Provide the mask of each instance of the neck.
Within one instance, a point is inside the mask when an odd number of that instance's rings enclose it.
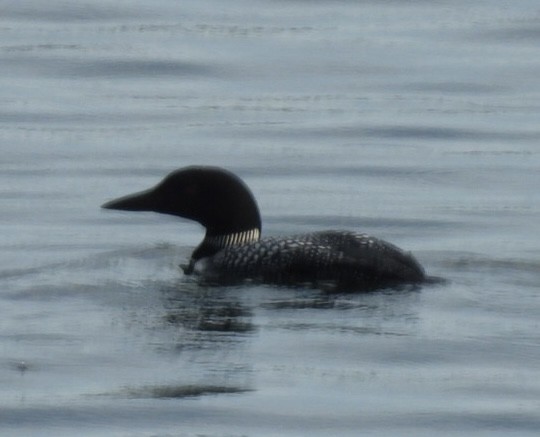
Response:
[[[216,235],[207,233],[203,241],[192,254],[192,260],[198,260],[198,259],[213,255],[219,251],[227,247],[238,246],[258,241],[260,237],[260,228],[254,228],[248,230],[227,234]]]

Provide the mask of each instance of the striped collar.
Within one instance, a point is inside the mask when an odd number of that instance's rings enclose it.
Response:
[[[229,234],[213,236],[206,236],[203,243],[218,248],[222,248],[245,244],[253,242],[258,241],[260,237],[260,230],[257,228],[255,228],[250,230]]]
[[[245,245],[259,240],[260,236],[260,228],[254,228],[249,230],[229,234],[210,236],[206,235],[204,239],[192,254],[192,260],[190,265],[197,260],[205,257],[212,256],[224,248]],[[189,267],[186,273],[192,271]]]

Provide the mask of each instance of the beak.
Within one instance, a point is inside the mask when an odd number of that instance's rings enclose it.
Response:
[[[153,189],[132,194],[115,199],[105,203],[101,207],[105,209],[109,209],[131,211],[155,211],[157,206],[156,197]]]

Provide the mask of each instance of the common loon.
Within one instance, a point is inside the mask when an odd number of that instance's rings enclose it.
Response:
[[[107,202],[102,207],[108,209],[135,211],[150,211],[178,216],[196,221],[206,228],[205,238],[193,253],[189,265],[183,269],[186,274],[199,274],[202,278],[214,283],[229,283],[249,279],[261,282],[286,285],[310,284],[318,287],[322,284],[332,284],[334,288],[364,291],[407,283],[421,283],[427,279],[423,268],[411,254],[383,240],[361,233],[331,230],[286,237],[269,237],[261,239],[261,219],[256,201],[250,190],[238,176],[223,168],[202,166],[190,166],[172,172],[153,188]]]

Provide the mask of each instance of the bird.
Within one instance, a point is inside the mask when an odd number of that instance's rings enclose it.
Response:
[[[188,166],[171,172],[153,188],[118,198],[104,203],[101,208],[125,211],[149,211],[177,216],[198,222],[206,229],[205,237],[192,253],[189,264],[183,267],[184,274],[197,276],[201,281],[210,284],[235,284],[243,282],[253,282],[286,286],[306,286],[330,290],[367,291],[410,284],[420,284],[429,280],[424,269],[413,255],[388,242],[364,233],[346,230],[327,230],[281,237],[275,236],[261,238],[261,218],[255,197],[243,180],[227,169],[213,166]]]

